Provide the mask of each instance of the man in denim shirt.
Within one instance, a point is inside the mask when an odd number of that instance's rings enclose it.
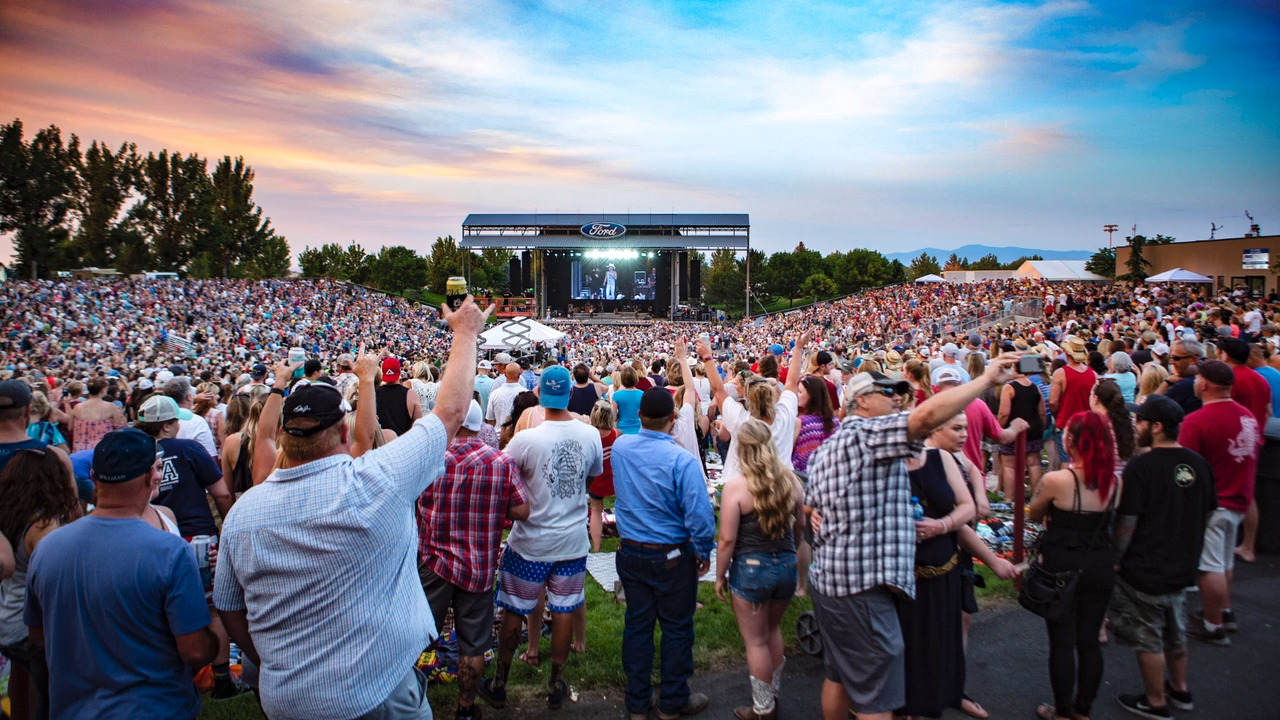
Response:
[[[693,617],[696,607],[698,576],[708,572],[716,522],[697,458],[676,444],[670,433],[677,417],[672,394],[661,387],[644,391],[639,410],[642,428],[638,434],[620,437],[614,444],[612,458],[616,496],[615,514],[621,539],[616,557],[617,569],[627,601],[622,660],[628,679],[625,703],[632,719],[647,718],[651,703],[651,678],[654,648],[653,636],[655,619],[663,624],[659,719],[668,720],[702,711],[709,702],[703,693],[692,693],[687,682],[693,672]]]

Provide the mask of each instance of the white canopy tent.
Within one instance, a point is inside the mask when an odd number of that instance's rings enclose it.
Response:
[[[943,283],[948,282],[946,279],[938,275],[930,273],[922,276],[916,279],[914,282],[919,283]]]
[[[1191,283],[1214,283],[1213,279],[1209,277],[1187,270],[1180,268],[1176,268],[1147,277],[1145,282],[1152,283],[1176,282]]]
[[[529,348],[538,343],[551,344],[564,337],[564,333],[527,317],[520,317],[493,327],[481,334],[481,348],[487,350],[504,350]]]

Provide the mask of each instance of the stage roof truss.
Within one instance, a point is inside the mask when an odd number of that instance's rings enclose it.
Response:
[[[750,232],[749,219],[746,214],[598,214],[471,214],[463,223],[460,247],[472,249],[495,247],[518,249],[605,249],[623,247],[678,250],[683,249],[710,250],[721,249],[748,250]],[[629,231],[623,237],[606,240],[581,236],[579,227],[594,222],[614,222],[625,225]]]

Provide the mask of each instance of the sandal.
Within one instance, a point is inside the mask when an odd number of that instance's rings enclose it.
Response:
[[[1037,708],[1035,712],[1035,717],[1039,720],[1057,720],[1056,707],[1047,703],[1042,703]]]
[[[990,717],[990,713],[983,708],[980,704],[968,696],[962,694],[961,702],[959,708],[962,712],[971,717],[981,720],[985,720]]]
[[[519,659],[523,662],[532,666],[539,666],[540,662],[539,653],[536,648],[531,648],[519,654]]]

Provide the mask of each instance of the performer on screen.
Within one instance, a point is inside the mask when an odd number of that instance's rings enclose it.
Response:
[[[617,278],[618,276],[615,265],[611,263],[607,267],[605,275],[604,293],[607,300],[612,300],[616,299]]]

